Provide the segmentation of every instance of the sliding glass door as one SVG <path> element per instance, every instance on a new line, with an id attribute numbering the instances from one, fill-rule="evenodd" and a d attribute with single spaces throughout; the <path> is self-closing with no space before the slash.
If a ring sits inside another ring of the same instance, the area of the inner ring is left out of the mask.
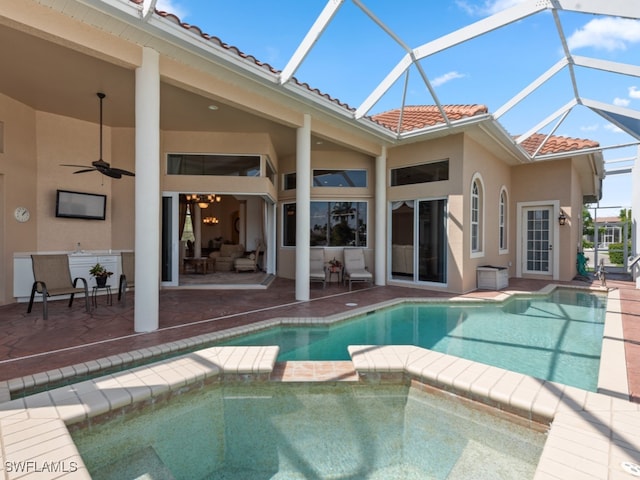
<path id="1" fill-rule="evenodd" d="M 447 237 L 446 232 L 447 202 L 445 198 L 434 200 L 423 200 L 392 202 L 391 209 L 391 279 L 396 280 L 404 280 L 414 282 L 426 282 L 443 284 L 447 282 Z"/>

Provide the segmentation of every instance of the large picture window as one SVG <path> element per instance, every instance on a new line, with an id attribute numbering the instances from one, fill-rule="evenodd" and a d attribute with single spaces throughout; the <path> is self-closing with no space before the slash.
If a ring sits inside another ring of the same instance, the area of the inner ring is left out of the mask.
<path id="1" fill-rule="evenodd" d="M 338 247 L 357 246 L 367 246 L 367 202 L 310 202 L 310 246 L 334 246 Z M 283 209 L 283 246 L 296 246 L 296 204 L 284 204 Z"/>

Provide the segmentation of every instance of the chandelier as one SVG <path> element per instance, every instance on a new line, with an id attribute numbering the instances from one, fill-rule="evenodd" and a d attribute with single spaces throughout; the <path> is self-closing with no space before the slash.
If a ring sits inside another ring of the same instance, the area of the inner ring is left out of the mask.
<path id="1" fill-rule="evenodd" d="M 212 216 L 208 216 L 203 219 L 203 223 L 206 224 L 217 224 L 219 223 L 219 219 L 216 217 Z"/>
<path id="2" fill-rule="evenodd" d="M 221 196 L 213 194 L 203 195 L 203 196 L 196 194 L 186 194 L 185 198 L 186 198 L 187 202 L 191 202 L 198 205 L 202 209 L 206 209 L 210 204 L 215 202 L 217 203 L 221 202 Z"/>

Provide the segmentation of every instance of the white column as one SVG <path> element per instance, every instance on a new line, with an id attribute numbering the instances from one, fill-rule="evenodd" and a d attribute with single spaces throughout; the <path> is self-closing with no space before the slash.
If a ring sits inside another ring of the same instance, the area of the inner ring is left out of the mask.
<path id="1" fill-rule="evenodd" d="M 135 266 L 136 274 L 134 326 L 136 332 L 146 332 L 158 329 L 159 321 L 160 209 L 160 129 L 159 125 L 160 95 L 159 54 L 154 50 L 144 47 L 141 66 L 136 69 L 135 82 L 135 164 L 137 173 L 135 177 Z"/>
<path id="2" fill-rule="evenodd" d="M 640 255 L 640 232 L 637 230 L 640 223 L 640 147 L 638 147 L 637 154 L 632 171 L 632 203 L 631 207 L 632 211 L 632 255 Z M 640 289 L 640 265 L 635 265 L 632 271 L 633 278 L 636 283 L 636 288 Z"/>
<path id="3" fill-rule="evenodd" d="M 202 209 L 197 203 L 193 203 L 193 211 L 192 222 L 194 237 L 194 258 L 198 258 L 202 256 Z"/>
<path id="4" fill-rule="evenodd" d="M 311 178 L 311 116 L 305 113 L 303 126 L 297 129 L 296 138 L 296 253 L 296 276 L 295 280 L 296 292 L 296 300 L 309 300 L 309 275 L 310 269 L 309 265 L 310 235 L 310 200 Z"/>
<path id="5" fill-rule="evenodd" d="M 387 183 L 386 178 L 386 148 L 384 145 L 380 156 L 376 157 L 375 168 L 376 181 L 375 186 L 375 266 L 374 280 L 376 285 L 386 285 L 386 270 L 387 264 L 386 260 L 387 248 L 387 211 L 386 188 Z"/>

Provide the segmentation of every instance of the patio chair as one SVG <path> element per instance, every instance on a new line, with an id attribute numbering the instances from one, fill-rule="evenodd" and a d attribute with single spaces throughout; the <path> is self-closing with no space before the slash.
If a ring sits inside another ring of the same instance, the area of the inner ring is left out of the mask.
<path id="1" fill-rule="evenodd" d="M 372 285 L 373 283 L 373 276 L 367 269 L 365 265 L 364 251 L 360 248 L 346 248 L 344 251 L 344 268 L 343 281 L 349 281 L 349 290 L 351 290 L 353 282 L 366 282 Z"/>
<path id="2" fill-rule="evenodd" d="M 310 251 L 310 269 L 309 274 L 310 278 L 310 282 L 322 282 L 324 289 L 326 285 L 326 279 L 325 258 L 324 249 L 312 248 Z"/>
<path id="3" fill-rule="evenodd" d="M 251 271 L 256 272 L 259 270 L 258 265 L 260 253 L 263 245 L 259 243 L 254 253 L 249 254 L 247 257 L 242 257 L 234 259 L 234 268 L 236 272 L 247 271 Z"/>
<path id="4" fill-rule="evenodd" d="M 126 294 L 128 288 L 133 288 L 135 284 L 135 252 L 121 252 L 121 263 L 122 271 L 119 280 L 118 297 L 118 301 L 122 300 L 124 305 L 126 305 Z"/>
<path id="5" fill-rule="evenodd" d="M 86 311 L 90 312 L 88 285 L 85 278 L 79 277 L 72 280 L 69 265 L 69 260 L 67 254 L 51 254 L 49 255 L 31 255 L 32 261 L 34 281 L 31 292 L 27 313 L 31 312 L 33 306 L 34 298 L 36 293 L 41 294 L 43 298 L 43 317 L 46 321 L 48 317 L 48 312 L 47 301 L 49 297 L 63 295 L 70 295 L 68 307 L 71 307 L 76 293 L 84 293 L 86 307 Z M 76 287 L 79 280 L 83 283 L 83 287 Z"/>

